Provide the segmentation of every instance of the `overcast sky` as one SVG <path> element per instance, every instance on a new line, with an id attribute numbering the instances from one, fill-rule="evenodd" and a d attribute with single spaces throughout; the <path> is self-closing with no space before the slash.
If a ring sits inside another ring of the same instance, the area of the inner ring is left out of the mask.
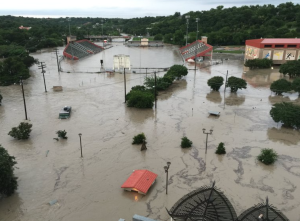
<path id="1" fill-rule="evenodd" d="M 172 15 L 176 12 L 180 12 L 184 14 L 190 11 L 198 11 L 207 10 L 222 5 L 226 8 L 235 6 L 238 7 L 244 5 L 257 5 L 270 4 L 277 5 L 285 2 L 286 1 L 274 0 L 267 0 L 263 1 L 259 0 L 199 0 L 125 0 L 90 0 L 86 1 L 54 0 L 43 1 L 37 0 L 2 0 L 0 6 L 0 15 L 9 15 L 37 17 L 92 17 L 115 18 L 129 18 L 151 16 L 165 16 Z M 300 0 L 291 0 L 295 4 L 300 4 Z"/>

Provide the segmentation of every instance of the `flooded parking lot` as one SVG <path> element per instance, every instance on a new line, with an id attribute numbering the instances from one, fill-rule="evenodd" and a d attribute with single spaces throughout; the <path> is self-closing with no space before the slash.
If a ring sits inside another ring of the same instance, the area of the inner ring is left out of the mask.
<path id="1" fill-rule="evenodd" d="M 3 103 L 0 107 L 0 142 L 18 162 L 15 172 L 19 179 L 19 188 L 13 196 L 0 200 L 0 220 L 8 221 L 57 220 L 65 221 L 100 220 L 117 220 L 122 217 L 129 221 L 133 215 L 137 214 L 164 221 L 170 219 L 165 208 L 170 209 L 176 201 L 186 194 L 204 185 L 209 185 L 216 180 L 216 186 L 222 190 L 231 202 L 238 215 L 255 204 L 263 202 L 268 195 L 271 204 L 279 209 L 291 220 L 299 221 L 300 191 L 297 186 L 300 181 L 300 156 L 299 149 L 300 135 L 299 131 L 279 127 L 268 114 L 273 103 L 284 101 L 294 102 L 300 104 L 297 94 L 287 94 L 283 97 L 272 95 L 269 89 L 270 84 L 281 77 L 277 68 L 270 70 L 244 71 L 242 60 L 229 59 L 218 65 L 198 64 L 198 71 L 190 70 L 186 77 L 174 83 L 168 90 L 158 93 L 157 109 L 143 110 L 128 108 L 124 102 L 124 79 L 122 74 L 95 73 L 100 70 L 100 60 L 103 59 L 105 68 L 112 68 L 113 56 L 119 54 L 130 55 L 132 68 L 160 68 L 183 64 L 176 46 L 168 46 L 157 48 L 127 48 L 121 43 L 114 43 L 112 48 L 79 61 L 62 60 L 62 73 L 57 73 L 56 58 L 52 48 L 31 55 L 47 64 L 45 75 L 48 91 L 44 92 L 43 76 L 35 64 L 31 69 L 31 77 L 24 84 L 28 116 L 33 125 L 30 139 L 26 141 L 17 141 L 7 135 L 10 129 L 25 119 L 21 89 L 19 85 L 0 87 L 3 97 Z M 120 187 L 132 172 L 137 169 L 146 169 L 158 174 L 158 178 L 146 196 L 131 192 L 125 192 Z M 224 84 L 218 92 L 212 92 L 207 85 L 207 80 L 214 76 L 225 76 L 228 69 L 228 76 L 243 77 L 248 83 L 248 88 L 231 95 L 229 88 L 224 94 Z M 274 166 L 266 166 L 257 161 L 256 157 L 262 148 L 273 148 L 280 156 Z M 138 69 L 135 74 L 126 74 L 128 91 L 133 86 L 143 84 L 145 73 L 140 74 Z M 139 145 L 131 145 L 133 136 L 144 131 L 147 138 L 147 150 L 141 153 Z M 60 109 L 66 105 L 72 106 L 71 118 L 66 120 L 57 119 Z M 180 142 L 184 135 L 194 142 L 192 148 L 180 149 Z M 220 142 L 224 142 L 228 154 L 218 157 L 214 152 Z M 205 155 L 205 138 L 201 128 L 213 129 L 213 133 L 208 138 L 208 151 Z M 57 130 L 66 130 L 68 139 L 57 141 L 53 139 Z M 168 196 L 165 194 L 166 178 L 164 167 L 170 160 Z M 208 111 L 221 111 L 219 118 L 208 116 Z M 83 158 L 80 157 L 79 133 L 82 133 Z M 53 92 L 52 86 L 63 86 L 63 92 Z M 50 200 L 57 200 L 56 204 L 49 206 Z M 188 69 L 194 69 L 194 64 L 187 64 Z M 164 72 L 159 72 L 158 76 L 163 76 Z"/>

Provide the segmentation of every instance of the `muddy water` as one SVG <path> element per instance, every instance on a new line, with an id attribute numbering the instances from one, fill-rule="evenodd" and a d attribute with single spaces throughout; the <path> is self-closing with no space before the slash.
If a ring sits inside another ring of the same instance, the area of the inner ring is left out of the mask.
<path id="1" fill-rule="evenodd" d="M 32 77 L 24 82 L 28 114 L 33 127 L 30 139 L 26 141 L 17 141 L 6 135 L 10 129 L 25 119 L 20 85 L 16 85 L 0 88 L 4 98 L 0 111 L 0 143 L 18 160 L 18 168 L 15 173 L 19 178 L 19 186 L 16 194 L 8 198 L 0 200 L 0 221 L 59 220 L 66 221 L 130 219 L 135 213 L 155 219 L 165 220 L 169 218 L 165 208 L 170 209 L 177 200 L 187 193 L 204 185 L 209 185 L 214 181 L 230 200 L 238 214 L 257 203 L 263 202 L 267 196 L 272 204 L 282 211 L 291 220 L 299 220 L 300 197 L 300 155 L 299 150 L 300 132 L 280 127 L 270 118 L 269 113 L 272 104 L 284 100 L 300 103 L 296 95 L 285 94 L 285 98 L 272 95 L 265 82 L 270 82 L 281 77 L 276 70 L 264 71 L 260 74 L 250 71 L 244 73 L 242 60 L 227 60 L 222 64 L 212 66 L 201 64 L 196 72 L 189 70 L 189 74 L 183 79 L 174 83 L 168 91 L 160 93 L 158 97 L 157 110 L 139 110 L 127 107 L 124 103 L 124 90 L 123 75 L 117 74 L 77 73 L 85 69 L 97 71 L 100 66 L 100 59 L 105 56 L 105 66 L 111 68 L 113 54 L 130 54 L 132 66 L 165 67 L 175 63 L 180 64 L 181 60 L 174 46 L 148 49 L 126 48 L 121 44 L 114 44 L 113 48 L 80 61 L 63 61 L 62 68 L 72 73 L 57 73 L 55 56 L 49 49 L 32 55 L 47 63 L 46 78 L 48 93 L 44 92 L 43 80 L 37 66 L 31 67 Z M 146 196 L 123 191 L 120 187 L 134 169 L 148 169 L 158 174 L 157 181 Z M 217 92 L 212 92 L 205 82 L 213 76 L 225 76 L 228 69 L 229 76 L 244 77 L 249 83 L 247 89 L 232 95 L 227 88 L 224 98 L 224 86 Z M 262 148 L 272 148 L 278 152 L 280 159 L 272 166 L 265 166 L 257 161 L 256 157 Z M 147 151 L 141 153 L 140 146 L 131 145 L 132 137 L 143 131 L 147 137 Z M 128 91 L 133 85 L 142 84 L 144 75 L 134 74 L 127 74 L 127 85 Z M 65 105 L 71 105 L 73 109 L 71 118 L 66 120 L 58 120 L 58 111 Z M 193 141 L 193 147 L 185 150 L 180 148 L 180 140 L 183 135 Z M 216 156 L 214 152 L 219 142 L 224 142 L 228 153 L 224 156 Z M 68 139 L 59 141 L 53 140 L 56 130 L 67 130 Z M 165 193 L 165 173 L 163 168 L 170 160 L 168 196 Z M 205 137 L 201 128 L 213 129 L 213 134 L 208 137 L 208 150 L 205 156 Z M 217 118 L 208 116 L 207 111 L 221 111 L 221 116 Z M 79 133 L 82 133 L 83 158 L 80 157 Z M 63 86 L 63 92 L 54 92 L 51 88 L 58 85 Z M 49 206 L 50 200 L 58 200 L 56 204 Z M 191 70 L 194 65 L 187 65 Z"/>

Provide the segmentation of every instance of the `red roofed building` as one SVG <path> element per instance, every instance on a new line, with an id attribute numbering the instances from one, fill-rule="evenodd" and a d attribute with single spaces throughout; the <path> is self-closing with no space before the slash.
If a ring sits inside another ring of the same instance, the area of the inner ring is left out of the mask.
<path id="1" fill-rule="evenodd" d="M 156 180 L 157 174 L 147 170 L 135 170 L 130 176 L 123 184 L 121 187 L 122 188 L 128 191 L 137 191 L 138 193 L 146 195 L 146 194 L 151 186 L 154 184 L 155 180 Z"/>
<path id="2" fill-rule="evenodd" d="M 24 29 L 28 30 L 32 28 L 30 27 L 23 27 L 22 25 L 18 28 L 22 30 Z"/>
<path id="3" fill-rule="evenodd" d="M 274 64 L 282 64 L 286 62 L 287 61 L 300 59 L 300 39 L 294 38 L 277 38 L 273 39 L 260 39 L 246 40 L 245 56 L 245 60 L 259 58 L 261 59 L 264 58 L 272 59 Z"/>

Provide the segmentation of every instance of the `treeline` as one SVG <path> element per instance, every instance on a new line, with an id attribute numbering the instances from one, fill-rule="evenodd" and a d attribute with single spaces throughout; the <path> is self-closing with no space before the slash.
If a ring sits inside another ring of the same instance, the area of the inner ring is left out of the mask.
<path id="1" fill-rule="evenodd" d="M 196 38 L 196 33 L 197 27 L 196 18 L 199 18 L 198 26 L 199 30 L 198 36 L 207 36 L 210 44 L 215 45 L 243 45 L 247 39 L 266 38 L 294 38 L 300 35 L 300 5 L 289 2 L 275 6 L 270 4 L 261 6 L 257 5 L 226 8 L 222 6 L 206 11 L 192 11 L 182 15 L 176 11 L 174 15 L 126 19 L 116 18 L 109 19 L 105 18 L 84 18 L 80 17 L 74 18 L 34 18 L 7 16 L 0 16 L 0 56 L 7 56 L 2 53 L 1 46 L 5 45 L 14 48 L 19 47 L 23 47 L 25 51 L 33 51 L 42 48 L 60 46 L 65 43 L 66 36 L 70 33 L 77 36 L 77 39 L 82 39 L 84 35 L 117 35 L 121 33 L 144 36 L 148 32 L 157 39 L 161 39 L 168 43 L 183 45 L 185 44 L 186 25 L 186 15 L 190 15 L 188 30 L 188 42 L 193 42 Z M 29 30 L 18 30 L 21 25 L 28 27 L 33 27 Z"/>

